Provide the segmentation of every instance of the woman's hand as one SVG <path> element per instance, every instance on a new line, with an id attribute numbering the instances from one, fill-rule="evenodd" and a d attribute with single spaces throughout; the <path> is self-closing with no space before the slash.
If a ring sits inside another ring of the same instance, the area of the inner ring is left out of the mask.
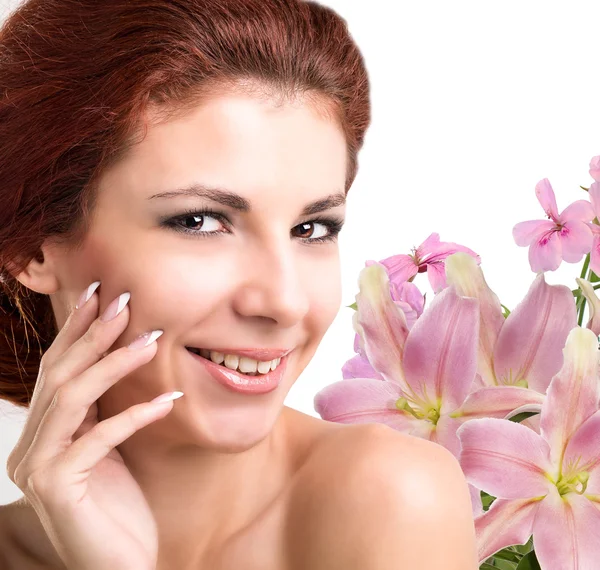
<path id="1" fill-rule="evenodd" d="M 148 346 L 135 349 L 123 346 L 102 358 L 127 326 L 129 319 L 128 294 L 121 295 L 98 319 L 99 297 L 93 291 L 98 283 L 86 290 L 92 293 L 87 303 L 74 310 L 42 359 L 28 418 L 18 442 L 8 458 L 7 473 L 31 503 L 57 552 L 68 570 L 155 570 L 158 552 L 158 534 L 155 520 L 140 488 L 115 448 L 141 428 L 167 415 L 173 407 L 172 400 L 165 403 L 148 402 L 135 405 L 99 423 L 97 399 L 123 377 L 151 360 L 157 352 L 156 339 L 163 331 L 155 331 Z M 111 310 L 114 316 L 117 306 L 123 310 L 110 321 L 103 321 Z"/>

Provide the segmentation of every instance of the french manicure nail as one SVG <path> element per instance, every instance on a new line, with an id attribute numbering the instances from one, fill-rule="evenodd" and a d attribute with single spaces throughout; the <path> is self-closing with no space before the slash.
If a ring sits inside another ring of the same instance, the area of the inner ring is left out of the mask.
<path id="1" fill-rule="evenodd" d="M 151 403 L 161 403 L 166 402 L 177 399 L 184 395 L 184 393 L 179 391 L 176 391 L 168 393 L 159 396 L 151 401 Z"/>
<path id="2" fill-rule="evenodd" d="M 128 349 L 139 349 L 148 346 L 162 335 L 164 331 L 160 330 L 155 330 L 143 334 L 138 337 L 128 345 Z"/>
<path id="3" fill-rule="evenodd" d="M 103 314 L 100 318 L 103 322 L 108 322 L 114 318 L 124 309 L 128 302 L 130 298 L 130 294 L 131 293 L 127 292 L 122 294 L 117 298 L 111 302 L 105 310 Z"/>
<path id="4" fill-rule="evenodd" d="M 101 282 L 97 281 L 90 285 L 84 290 L 79 299 L 75 308 L 78 309 L 82 307 L 88 301 L 99 286 Z"/>

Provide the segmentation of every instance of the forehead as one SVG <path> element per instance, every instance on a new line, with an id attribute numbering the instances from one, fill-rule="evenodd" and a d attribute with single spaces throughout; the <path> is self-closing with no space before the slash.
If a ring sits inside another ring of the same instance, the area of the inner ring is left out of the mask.
<path id="1" fill-rule="evenodd" d="M 182 116 L 159 123 L 149 122 L 146 137 L 128 151 L 127 155 L 107 172 L 101 184 L 110 193 L 112 189 L 119 189 L 121 197 L 124 191 L 133 198 L 147 197 L 155 193 L 174 187 L 183 187 L 199 182 L 210 185 L 232 188 L 248 196 L 271 194 L 275 197 L 286 194 L 318 197 L 336 190 L 343 192 L 347 165 L 346 142 L 341 128 L 336 120 L 315 107 L 316 103 L 310 101 L 278 104 L 264 98 L 237 94 L 213 97 L 203 102 Z"/>

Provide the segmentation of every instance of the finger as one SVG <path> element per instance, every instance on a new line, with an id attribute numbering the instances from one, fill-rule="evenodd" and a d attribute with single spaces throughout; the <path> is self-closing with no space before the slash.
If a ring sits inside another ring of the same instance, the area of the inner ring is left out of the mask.
<path id="1" fill-rule="evenodd" d="M 79 298 L 80 307 L 72 309 L 66 321 L 62 327 L 58 332 L 52 344 L 44 354 L 44 362 L 49 365 L 56 361 L 72 344 L 84 334 L 94 320 L 98 317 L 99 305 L 99 296 L 97 292 L 100 282 L 96 281 L 89 286 L 84 292 L 82 298 L 88 297 L 87 302 L 83 303 L 83 299 Z"/>
<path id="2" fill-rule="evenodd" d="M 173 408 L 173 400 L 183 395 L 179 392 L 173 395 L 173 399 L 165 402 L 148 402 L 135 405 L 120 413 L 99 423 L 93 428 L 70 446 L 61 458 L 61 463 L 64 467 L 66 473 L 76 477 L 89 472 L 116 447 L 142 428 L 167 415 Z"/>
<path id="3" fill-rule="evenodd" d="M 81 310 L 86 310 L 90 302 L 92 306 L 87 316 L 78 314 L 73 323 L 82 317 L 81 321 L 86 324 L 86 330 L 59 357 L 53 356 L 56 360 L 47 365 L 44 357 L 44 364 L 40 366 L 40 371 L 31 403 L 28 417 L 19 439 L 9 458 L 7 465 L 9 476 L 22 460 L 32 442 L 41 421 L 48 409 L 58 389 L 89 368 L 101 359 L 103 353 L 109 349 L 126 328 L 129 320 L 129 310 L 126 304 L 122 305 L 122 301 L 128 300 L 126 295 L 123 299 L 119 296 L 114 302 L 120 299 L 117 304 L 122 310 L 116 317 L 106 323 L 98 317 L 89 324 L 87 319 L 97 315 L 97 303 L 98 297 L 95 293 Z M 59 345 L 67 338 L 72 340 L 73 336 L 69 333 L 61 338 Z M 74 328 L 80 329 L 80 324 Z"/>
<path id="4" fill-rule="evenodd" d="M 148 346 L 134 350 L 124 347 L 112 353 L 58 390 L 41 421 L 30 446 L 23 460 L 25 472 L 31 473 L 43 467 L 72 445 L 74 435 L 86 417 L 89 409 L 107 390 L 131 372 L 150 361 L 155 355 L 157 351 L 156 334 L 148 339 L 153 340 Z"/>

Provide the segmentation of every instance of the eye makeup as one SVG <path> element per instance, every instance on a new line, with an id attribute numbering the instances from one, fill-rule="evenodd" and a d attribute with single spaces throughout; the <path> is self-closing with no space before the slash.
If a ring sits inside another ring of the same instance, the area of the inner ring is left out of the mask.
<path id="1" fill-rule="evenodd" d="M 160 220 L 160 226 L 168 228 L 178 232 L 202 238 L 212 237 L 218 234 L 229 233 L 222 231 L 198 231 L 186 224 L 190 220 L 194 220 L 193 224 L 198 224 L 204 221 L 204 217 L 212 217 L 218 220 L 226 227 L 231 227 L 232 225 L 225 213 L 208 208 L 201 209 L 191 209 L 183 211 L 181 214 L 164 218 Z M 295 228 L 299 228 L 311 224 L 321 224 L 328 228 L 328 235 L 315 238 L 309 238 L 299 237 L 300 240 L 306 243 L 321 243 L 332 242 L 336 240 L 345 222 L 342 218 L 319 216 L 298 224 Z"/>

